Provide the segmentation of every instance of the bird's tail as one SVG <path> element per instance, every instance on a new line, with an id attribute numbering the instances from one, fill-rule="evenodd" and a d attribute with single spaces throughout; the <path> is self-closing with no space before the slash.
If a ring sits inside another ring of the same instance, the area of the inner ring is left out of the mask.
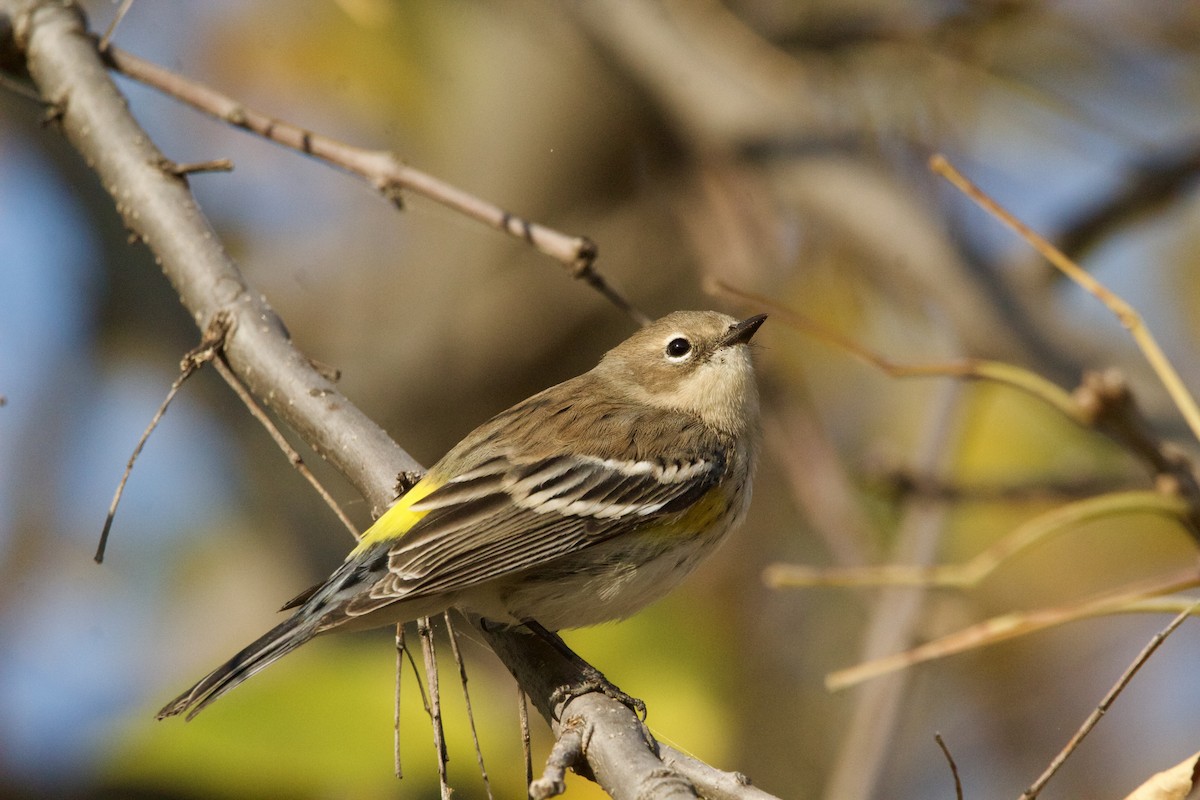
<path id="1" fill-rule="evenodd" d="M 297 614 L 276 626 L 205 677 L 158 712 L 157 719 L 162 719 L 186 712 L 188 721 L 217 698 L 269 665 L 311 639 L 317 632 L 312 620 L 301 620 Z"/>

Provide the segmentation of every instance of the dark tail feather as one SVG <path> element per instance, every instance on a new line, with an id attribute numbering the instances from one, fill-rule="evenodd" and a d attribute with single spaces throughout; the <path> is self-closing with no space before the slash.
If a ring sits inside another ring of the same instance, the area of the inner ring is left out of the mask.
<path id="1" fill-rule="evenodd" d="M 201 680 L 158 712 L 157 719 L 162 719 L 188 711 L 187 720 L 191 719 L 210 703 L 259 671 L 311 639 L 316 633 L 310 620 L 306 625 L 293 616 L 272 629 Z"/>

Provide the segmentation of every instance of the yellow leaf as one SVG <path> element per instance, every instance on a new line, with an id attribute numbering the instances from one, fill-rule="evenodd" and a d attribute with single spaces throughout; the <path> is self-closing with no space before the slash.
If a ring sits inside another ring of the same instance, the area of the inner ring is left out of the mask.
<path id="1" fill-rule="evenodd" d="M 1200 797 L 1200 753 L 1196 753 L 1174 767 L 1156 774 L 1128 796 L 1125 800 L 1195 800 Z"/>

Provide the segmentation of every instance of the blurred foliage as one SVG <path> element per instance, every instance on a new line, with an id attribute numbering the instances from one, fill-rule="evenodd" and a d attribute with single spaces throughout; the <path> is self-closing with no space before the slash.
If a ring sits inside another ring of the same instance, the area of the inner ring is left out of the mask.
<path id="1" fill-rule="evenodd" d="M 529 218 L 599 243 L 599 268 L 648 313 L 711 305 L 752 312 L 702 292 L 704 275 L 767 295 L 900 363 L 980 356 L 1013 361 L 1073 388 L 1084 368 L 1120 367 L 1158 431 L 1198 451 L 1116 322 L 923 168 L 939 149 L 1042 234 L 1073 245 L 1085 266 L 1139 306 L 1191 386 L 1200 385 L 1195 308 L 1200 15 L 1195 4 L 994 0 L 649 2 L 307 0 L 294 3 L 135 4 L 114 41 L 276 116 L 363 146 L 393 149 L 406 161 Z M 80 580 L 122 464 L 196 333 L 141 247 L 129 246 L 109 200 L 29 102 L 0 90 L 0 227 L 20 261 L 1 265 L 0 329 L 0 485 L 0 792 L 14 796 L 297 797 L 435 796 L 432 748 L 410 675 L 405 686 L 403 784 L 391 777 L 393 650 L 387 635 L 334 636 L 304 648 L 187 724 L 153 722 L 153 709 L 270 624 L 275 606 L 335 566 L 350 540 L 218 381 L 206 374 L 190 382 L 171 445 L 152 442 L 131 481 L 103 579 Z M 948 796 L 951 782 L 931 736 L 945 735 L 973 797 L 1018 792 L 1040 771 L 1163 619 L 1097 619 L 912 669 L 895 722 L 878 719 L 886 749 L 875 764 L 841 762 L 863 742 L 852 722 L 860 693 L 826 694 L 823 675 L 858 661 L 877 592 L 838 590 L 769 592 L 760 579 L 765 564 L 892 561 L 914 502 L 888 482 L 892 470 L 913 471 L 939 420 L 949 423 L 934 481 L 969 493 L 945 507 L 936 558 L 959 562 L 1060 501 L 1057 485 L 1149 486 L 1150 476 L 1124 452 L 1033 399 L 1001 387 L 970 383 L 940 418 L 944 380 L 893 380 L 773 319 L 757 338 L 769 429 L 747 528 L 671 598 L 626 622 L 568 634 L 571 644 L 650 708 L 649 725 L 667 741 L 784 797 L 819 797 L 847 770 L 876 773 L 874 797 Z M 249 278 L 279 311 L 303 351 L 341 370 L 343 391 L 427 464 L 483 419 L 536 390 L 590 367 L 632 324 L 526 245 L 413 196 L 400 214 L 365 186 L 122 81 L 136 115 L 173 159 L 233 158 L 235 173 L 190 178 L 202 205 Z M 1196 543 L 1162 519 L 1115 518 L 1089 524 L 1027 552 L 970 592 L 930 592 L 912 638 L 929 639 L 999 613 L 1064 601 L 1189 563 Z M 1051 787 L 1062 796 L 1117 797 L 1197 748 L 1196 635 L 1184 625 Z M 467 645 L 473 699 L 497 797 L 521 796 L 513 684 L 485 648 Z M 456 797 L 483 797 L 448 654 L 442 653 L 442 684 Z M 355 493 L 319 462 L 312 465 L 361 524 L 367 515 Z M 1045 489 L 1018 502 L 969 494 L 1015 486 Z M 106 26 L 114 4 L 87 3 L 95 28 Z M 549 749 L 543 723 L 535 719 L 535 766 Z M 568 797 L 600 796 L 587 782 L 574 779 Z M 76 243 L 71 257 L 52 256 L 55 241 Z M 20 211 L 49 207 L 30 224 Z"/>

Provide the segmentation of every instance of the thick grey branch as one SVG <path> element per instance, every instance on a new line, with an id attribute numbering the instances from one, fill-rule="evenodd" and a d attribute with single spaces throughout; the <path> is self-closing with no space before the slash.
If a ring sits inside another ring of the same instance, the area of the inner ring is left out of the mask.
<path id="1" fill-rule="evenodd" d="M 591 774 L 614 798 L 706 798 L 710 800 L 776 800 L 773 796 L 753 786 L 745 776 L 720 770 L 655 741 L 643 723 L 622 703 L 599 692 L 558 701 L 556 688 L 579 684 L 584 677 L 578 666 L 540 638 L 528 634 L 477 626 L 495 651 L 518 679 L 544 718 L 549 720 L 557 737 L 565 730 L 576 730 L 587 764 L 575 764 L 576 769 Z"/>
<path id="2" fill-rule="evenodd" d="M 691 782 L 706 800 L 778 800 L 774 796 L 752 785 L 748 777 L 742 773 L 719 770 L 693 757 L 680 752 L 669 746 L 659 743 L 659 754 L 664 763 L 672 767 Z"/>
<path id="3" fill-rule="evenodd" d="M 513 673 L 527 676 L 529 681 L 522 679 L 521 684 L 543 717 L 550 721 L 556 737 L 568 731 L 579 737 L 586 764 L 576 764 L 576 769 L 586 774 L 589 769 L 597 782 L 617 800 L 632 800 L 644 798 L 694 798 L 698 796 L 691 784 L 676 771 L 665 766 L 656 753 L 658 747 L 639 719 L 622 703 L 596 691 L 557 702 L 556 690 L 562 686 L 579 684 L 584 679 L 578 667 L 539 637 L 508 631 L 497 631 L 485 626 L 477 626 L 497 653 Z"/>
<path id="4" fill-rule="evenodd" d="M 366 496 L 377 514 L 392 500 L 395 474 L 420 467 L 384 431 L 342 396 L 332 382 L 318 372 L 292 344 L 281 321 L 263 297 L 248 286 L 198 206 L 187 185 L 130 114 L 124 101 L 100 60 L 94 39 L 84 29 L 82 17 L 73 7 L 19 0 L 5 0 L 0 7 L 11 21 L 17 47 L 25 52 L 27 69 L 43 98 L 52 105 L 65 136 L 96 172 L 128 228 L 148 246 L 201 331 L 221 311 L 229 313 L 235 325 L 226 345 L 225 356 L 246 386 Z"/>

